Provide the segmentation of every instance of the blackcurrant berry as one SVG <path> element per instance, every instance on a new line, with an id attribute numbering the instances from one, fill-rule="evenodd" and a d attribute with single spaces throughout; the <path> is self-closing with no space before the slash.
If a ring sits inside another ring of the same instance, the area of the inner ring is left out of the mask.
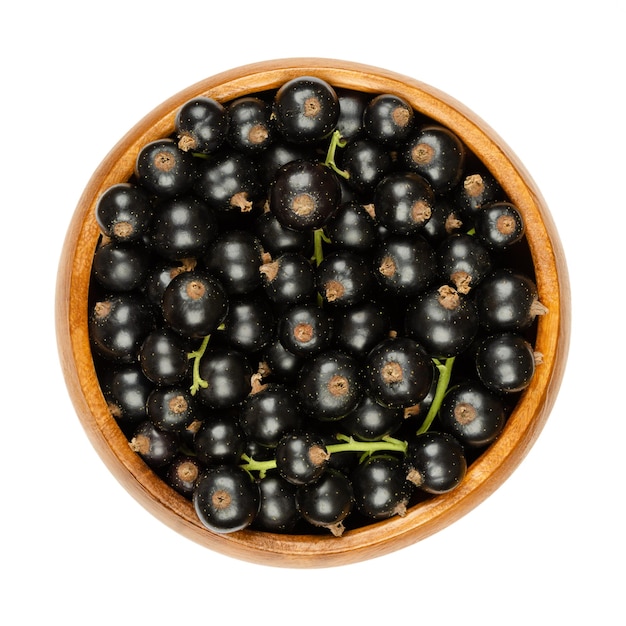
<path id="1" fill-rule="evenodd" d="M 196 513 L 202 524 L 211 531 L 218 533 L 227 533 L 239 531 L 247 527 L 253 522 L 259 507 L 260 498 L 258 485 L 251 477 L 247 471 L 236 465 L 221 465 L 204 470 L 197 482 L 193 495 L 193 502 Z"/>
<path id="2" fill-rule="evenodd" d="M 387 338 L 374 347 L 367 357 L 366 364 L 367 381 L 373 397 L 379 402 L 386 406 L 394 408 L 405 408 L 417 404 L 426 396 L 430 389 L 434 374 L 433 369 L 433 363 L 416 341 L 407 337 L 397 336 Z"/>
<path id="3" fill-rule="evenodd" d="M 520 331 L 530 327 L 538 315 L 543 315 L 547 313 L 547 308 L 539 301 L 537 289 L 535 282 L 524 274 L 503 268 L 494 271 L 484 279 L 476 289 L 475 298 L 480 323 L 488 332 L 507 331 Z"/>
<path id="4" fill-rule="evenodd" d="M 487 390 L 480 382 L 467 380 L 462 382 L 448 390 L 440 407 L 439 418 L 442 427 L 453 435 L 462 445 L 472 448 L 483 448 L 490 444 L 499 436 L 503 429 L 506 421 L 506 414 L 504 404 L 498 396 Z"/>
<path id="5" fill-rule="evenodd" d="M 337 310 L 334 315 L 335 339 L 337 346 L 344 351 L 357 356 L 364 356 L 388 335 L 390 324 L 390 317 L 386 309 L 380 302 L 373 300 L 365 300 L 365 301 Z"/>
<path id="6" fill-rule="evenodd" d="M 456 203 L 462 216 L 471 222 L 476 212 L 482 207 L 487 204 L 498 200 L 503 194 L 502 190 L 499 184 L 492 175 L 486 172 L 477 172 L 466 175 L 461 184 L 456 188 L 455 197 Z"/>
<path id="7" fill-rule="evenodd" d="M 182 433 L 200 418 L 196 402 L 187 389 L 180 387 L 156 387 L 150 394 L 146 402 L 146 411 L 149 419 L 159 430 Z"/>
<path id="8" fill-rule="evenodd" d="M 187 344 L 180 335 L 168 327 L 163 327 L 152 330 L 143 341 L 138 354 L 139 363 L 145 376 L 156 385 L 175 385 L 183 381 L 188 374 L 190 369 Z"/>
<path id="9" fill-rule="evenodd" d="M 167 138 L 153 141 L 145 145 L 138 153 L 135 166 L 135 175 L 140 185 L 148 191 L 161 196 L 171 196 L 187 192 L 191 187 L 196 176 L 196 163 L 192 155 L 181 150 L 173 139 Z"/>
<path id="10" fill-rule="evenodd" d="M 246 448 L 246 441 L 244 433 L 235 415 L 225 411 L 213 411 L 202 422 L 193 437 L 193 451 L 196 457 L 206 466 L 222 464 L 235 464 L 239 461 Z"/>
<path id="11" fill-rule="evenodd" d="M 228 117 L 224 105 L 212 98 L 204 96 L 199 96 L 186 102 L 179 108 L 175 120 L 175 125 L 178 141 L 178 146 L 184 151 L 203 153 L 213 153 L 224 143 L 228 128 Z"/>
<path id="12" fill-rule="evenodd" d="M 317 77 L 311 76 L 301 76 L 288 81 L 281 86 L 275 95 L 274 114 L 277 128 L 283 137 L 295 143 L 305 143 L 316 142 L 326 137 L 335 129 L 339 116 L 340 110 L 338 97 L 333 87 L 325 81 Z"/>
<path id="13" fill-rule="evenodd" d="M 241 296 L 251 293 L 261 286 L 261 276 L 258 270 L 262 264 L 262 247 L 260 241 L 250 232 L 243 230 L 230 230 L 221 234 L 213 243 L 205 259 L 206 268 L 220 283 L 229 295 Z"/>
<path id="14" fill-rule="evenodd" d="M 252 524 L 252 528 L 262 531 L 276 533 L 283 533 L 292 532 L 300 519 L 300 515 L 296 505 L 296 496 L 297 486 L 290 483 L 279 475 L 273 473 L 266 475 L 257 482 L 260 494 L 260 505 L 259 510 Z"/>
<path id="15" fill-rule="evenodd" d="M 219 227 L 216 216 L 214 211 L 196 197 L 186 194 L 172 198 L 165 198 L 156 203 L 153 218 L 149 232 L 149 240 L 152 250 L 165 259 L 172 261 L 180 261 L 190 258 L 197 258 L 206 252 L 209 245 L 218 235 Z"/>
<path id="16" fill-rule="evenodd" d="M 361 367 L 356 359 L 338 350 L 328 350 L 305 361 L 299 374 L 297 385 L 302 408 L 306 414 L 320 420 L 331 421 L 340 419 L 354 409 L 360 399 L 363 387 L 363 383 Z"/>
<path id="17" fill-rule="evenodd" d="M 345 529 L 343 522 L 352 510 L 354 502 L 354 496 L 351 482 L 342 472 L 328 467 L 316 481 L 300 486 L 297 491 L 296 497 L 297 507 L 300 514 L 306 521 L 314 526 L 328 529 L 335 536 L 341 536 Z"/>
<path id="18" fill-rule="evenodd" d="M 336 128 L 344 140 L 350 140 L 357 137 L 363 133 L 363 116 L 365 108 L 369 102 L 370 97 L 367 93 L 349 89 L 335 88 L 339 101 L 339 117 L 336 124 Z"/>
<path id="19" fill-rule="evenodd" d="M 298 356 L 305 357 L 317 354 L 329 347 L 333 338 L 333 320 L 330 314 L 324 309 L 312 304 L 303 304 L 292 307 L 283 313 L 278 320 L 277 327 L 278 338 L 284 347 Z"/>
<path id="20" fill-rule="evenodd" d="M 147 231 L 152 215 L 152 208 L 148 194 L 141 188 L 133 184 L 125 182 L 113 185 L 105 190 L 98 199 L 95 209 L 95 216 L 98 225 L 103 234 L 117 241 L 123 242 L 140 241 Z"/>
<path id="21" fill-rule="evenodd" d="M 253 371 L 247 356 L 240 351 L 224 348 L 215 348 L 206 352 L 201 359 L 199 369 L 200 378 L 205 382 L 207 386 L 200 386 L 197 392 L 197 396 L 203 403 L 212 408 L 223 409 L 237 406 L 244 400 L 251 390 L 251 379 Z"/>
<path id="22" fill-rule="evenodd" d="M 503 250 L 522 240 L 525 234 L 525 224 L 522 216 L 516 206 L 508 202 L 495 202 L 485 206 L 474 213 L 473 219 L 476 237 L 490 250 Z"/>
<path id="23" fill-rule="evenodd" d="M 341 170 L 347 173 L 347 185 L 361 197 L 366 198 L 370 197 L 377 184 L 392 170 L 393 162 L 391 154 L 383 145 L 369 138 L 358 138 L 349 142 L 342 150 L 338 160 Z"/>
<path id="24" fill-rule="evenodd" d="M 285 435 L 277 442 L 275 454 L 276 466 L 281 476 L 290 483 L 296 485 L 302 485 L 312 483 L 320 477 L 327 465 L 330 457 L 322 438 L 311 431 L 297 431 Z"/>
<path id="25" fill-rule="evenodd" d="M 153 383 L 146 378 L 137 362 L 116 367 L 112 369 L 108 368 L 102 374 L 100 380 L 101 387 L 109 410 L 118 423 L 124 430 L 146 419 L 146 403 L 149 396 L 154 387 Z"/>
<path id="26" fill-rule="evenodd" d="M 259 269 L 263 288 L 266 295 L 274 304 L 281 306 L 288 306 L 312 301 L 316 293 L 316 274 L 313 266 L 307 257 L 300 253 L 284 253 L 274 260 L 270 258 L 265 260 Z"/>
<path id="27" fill-rule="evenodd" d="M 406 513 L 409 501 L 413 490 L 412 485 L 406 478 L 406 471 L 402 459 L 389 455 L 377 454 L 370 457 L 354 469 L 349 476 L 353 487 L 355 506 L 356 510 L 367 517 L 376 520 L 387 519 L 395 515 L 403 517 Z"/>
<path id="28" fill-rule="evenodd" d="M 277 383 L 270 383 L 255 388 L 254 384 L 251 392 L 245 399 L 240 410 L 239 421 L 247 438 L 265 447 L 274 448 L 285 435 L 300 428 L 302 424 L 302 419 L 298 399 L 295 391 L 289 386 Z"/>
<path id="29" fill-rule="evenodd" d="M 469 348 L 478 332 L 479 326 L 478 312 L 473 300 L 464 297 L 447 284 L 419 295 L 408 304 L 405 316 L 405 333 L 419 343 L 430 357 L 441 359 L 457 356 Z"/>
<path id="30" fill-rule="evenodd" d="M 335 173 L 329 168 L 318 162 L 303 160 L 289 162 L 280 168 L 277 172 L 270 190 L 270 208 L 278 220 L 284 227 L 296 230 L 312 230 L 322 227 L 337 208 L 341 201 L 341 189 Z"/>
<path id="31" fill-rule="evenodd" d="M 154 327 L 155 320 L 151 306 L 144 297 L 136 293 L 132 292 L 105 295 L 96 302 L 91 309 L 88 321 L 89 335 L 98 354 L 106 359 L 129 363 L 135 361 L 141 344 L 145 338 Z"/>
<path id="32" fill-rule="evenodd" d="M 465 162 L 465 146 L 458 136 L 445 127 L 437 125 L 425 125 L 410 137 L 399 151 L 398 159 L 405 167 L 423 176 L 428 180 L 435 192 L 440 194 L 448 192 L 455 188 L 460 181 L 463 174 Z"/>
<path id="33" fill-rule="evenodd" d="M 150 420 L 147 419 L 138 425 L 129 441 L 130 448 L 140 456 L 149 467 L 154 468 L 161 468 L 166 466 L 177 456 L 179 449 L 179 440 L 175 433 L 158 429 Z"/>
<path id="34" fill-rule="evenodd" d="M 455 233 L 444 240 L 437 248 L 437 258 L 439 274 L 442 279 L 454 286 L 459 293 L 466 294 L 476 287 L 485 276 L 490 273 L 493 265 L 492 258 L 488 250 L 476 237 L 463 233 Z"/>
<path id="35" fill-rule="evenodd" d="M 219 282 L 207 273 L 198 271 L 183 272 L 172 279 L 164 291 L 162 301 L 162 311 L 164 319 L 172 329 L 185 336 L 193 338 L 201 338 L 213 333 L 225 319 L 228 309 L 228 300 L 225 290 Z"/>
<path id="36" fill-rule="evenodd" d="M 272 256 L 276 257 L 281 254 L 290 252 L 306 254 L 312 254 L 313 246 L 313 239 L 310 231 L 297 231 L 289 228 L 285 228 L 278 220 L 273 212 L 269 211 L 265 211 L 256 218 L 254 226 L 254 232 L 261 242 L 264 250 Z"/>
<path id="37" fill-rule="evenodd" d="M 529 385 L 534 375 L 535 369 L 539 356 L 534 353 L 532 345 L 523 337 L 515 333 L 502 333 L 487 337 L 481 341 L 476 352 L 476 369 L 481 382 L 490 390 L 507 394 L 521 391 Z"/>
<path id="38" fill-rule="evenodd" d="M 435 198 L 433 189 L 427 180 L 415 172 L 408 171 L 406 172 L 396 172 L 388 175 L 379 182 L 374 191 L 373 201 L 375 209 L 376 219 L 391 232 L 402 235 L 412 234 L 421 231 L 431 216 Z"/>
<path id="39" fill-rule="evenodd" d="M 107 290 L 121 292 L 128 292 L 141 288 L 150 270 L 151 258 L 147 249 L 139 244 L 118 243 L 114 239 L 98 247 L 94 254 L 93 261 L 93 275 L 96 281 Z"/>
<path id="40" fill-rule="evenodd" d="M 195 457 L 184 455 L 180 455 L 172 461 L 168 468 L 165 478 L 166 482 L 179 493 L 189 499 L 191 499 L 197 483 L 198 478 L 203 470 L 202 466 Z"/>
<path id="41" fill-rule="evenodd" d="M 356 201 L 349 201 L 341 204 L 324 226 L 324 232 L 330 240 L 332 250 L 349 250 L 359 253 L 368 253 L 377 243 L 377 237 L 378 229 L 375 221 L 366 206 Z"/>
<path id="42" fill-rule="evenodd" d="M 234 348 L 248 353 L 257 352 L 263 349 L 275 336 L 275 321 L 269 300 L 261 295 L 242 296 L 235 300 L 231 299 L 229 303 L 229 310 L 224 322 L 224 336 L 229 344 Z"/>
<path id="43" fill-rule="evenodd" d="M 371 268 L 361 254 L 347 250 L 341 250 L 326 255 L 317 268 L 316 277 L 318 290 L 325 304 L 335 307 L 349 307 L 361 302 L 371 295 L 375 283 Z"/>
<path id="44" fill-rule="evenodd" d="M 382 93 L 373 97 L 365 108 L 363 116 L 363 126 L 368 137 L 381 144 L 393 146 L 397 146 L 405 140 L 413 128 L 415 115 L 412 107 L 405 99 L 393 94 Z"/>
<path id="45" fill-rule="evenodd" d="M 356 407 L 341 420 L 341 428 L 343 433 L 362 441 L 378 441 L 387 436 L 394 434 L 402 425 L 404 418 L 403 409 L 384 406 L 374 399 L 370 392 L 366 390 Z"/>
<path id="46" fill-rule="evenodd" d="M 463 448 L 459 442 L 451 434 L 432 431 L 417 435 L 414 440 L 409 443 L 406 462 L 407 466 L 407 479 L 422 491 L 435 495 L 449 492 L 458 487 L 466 475 L 467 467 L 467 462 Z"/>
<path id="47" fill-rule="evenodd" d="M 373 257 L 374 269 L 374 275 L 380 284 L 389 294 L 403 297 L 417 295 L 429 287 L 435 280 L 437 276 L 437 259 L 435 251 L 429 243 L 420 235 L 409 236 L 397 235 L 390 235 L 379 245 Z"/>
<path id="48" fill-rule="evenodd" d="M 261 98 L 253 96 L 245 96 L 232 101 L 227 107 L 228 120 L 229 124 L 227 138 L 230 145 L 237 150 L 243 152 L 256 153 L 265 149 L 271 144 L 274 138 L 274 126 L 271 118 L 272 108 L 270 104 Z"/>

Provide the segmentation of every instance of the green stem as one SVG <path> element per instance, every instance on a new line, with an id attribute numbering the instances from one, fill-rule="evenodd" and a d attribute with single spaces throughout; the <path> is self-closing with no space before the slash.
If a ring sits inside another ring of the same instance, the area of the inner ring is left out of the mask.
<path id="1" fill-rule="evenodd" d="M 421 434 L 427 432 L 431 425 L 439 410 L 444 397 L 447 391 L 451 377 L 455 357 L 450 357 L 443 363 L 436 359 L 432 359 L 439 371 L 439 375 L 433 400 L 428 412 L 420 428 L 418 429 L 416 434 Z"/>
<path id="2" fill-rule="evenodd" d="M 326 235 L 323 230 L 323 228 L 319 228 L 314 231 L 314 253 L 312 261 L 314 262 L 316 266 L 319 266 L 323 260 L 324 256 L 323 251 L 323 243 L 330 243 L 331 241 Z"/>
<path id="3" fill-rule="evenodd" d="M 336 164 L 335 159 L 335 155 L 337 147 L 344 148 L 347 142 L 342 138 L 339 130 L 335 130 L 332 135 L 330 143 L 324 163 L 324 165 L 329 167 L 339 175 L 346 179 L 349 179 L 349 172 L 340 169 Z"/>
<path id="4" fill-rule="evenodd" d="M 326 450 L 329 455 L 345 452 L 360 452 L 369 455 L 379 451 L 406 453 L 408 445 L 407 441 L 404 441 L 390 437 L 385 437 L 377 441 L 370 442 L 358 441 L 349 436 L 338 434 L 336 438 L 344 443 L 326 445 Z M 275 459 L 271 459 L 263 461 L 257 461 L 244 453 L 241 458 L 243 462 L 239 465 L 250 473 L 255 472 L 259 472 L 259 478 L 263 478 L 269 470 L 276 469 L 277 465 Z"/>
<path id="5" fill-rule="evenodd" d="M 187 354 L 188 359 L 193 359 L 193 370 L 192 368 L 193 375 L 192 384 L 190 388 L 190 394 L 195 395 L 199 389 L 208 387 L 208 382 L 201 378 L 199 369 L 201 360 L 208 346 L 210 335 L 206 335 L 203 339 L 202 343 L 198 349 Z"/>

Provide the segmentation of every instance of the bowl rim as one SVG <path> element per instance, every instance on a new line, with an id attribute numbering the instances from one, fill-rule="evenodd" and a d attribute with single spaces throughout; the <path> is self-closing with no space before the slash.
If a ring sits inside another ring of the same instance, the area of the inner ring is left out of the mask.
<path id="1" fill-rule="evenodd" d="M 386 69 L 355 62 L 325 58 L 299 57 L 255 62 L 210 76 L 182 90 L 161 103 L 132 127 L 113 147 L 94 172 L 79 199 L 67 231 L 58 267 L 55 307 L 56 336 L 61 367 L 73 406 L 91 443 L 111 473 L 142 506 L 176 532 L 212 550 L 247 561 L 285 567 L 326 567 L 351 563 L 380 556 L 412 544 L 438 532 L 472 510 L 500 487 L 520 464 L 540 434 L 554 404 L 564 372 L 569 346 L 570 320 L 570 286 L 564 253 L 553 219 L 538 188 L 518 158 L 493 129 L 467 107 L 449 95 L 418 80 Z M 87 301 L 91 262 L 100 233 L 93 213 L 98 196 L 112 184 L 128 180 L 133 171 L 136 156 L 144 144 L 173 133 L 176 111 L 183 102 L 202 94 L 224 102 L 245 95 L 276 88 L 289 79 L 314 74 L 337 87 L 372 93 L 394 93 L 407 99 L 415 109 L 453 130 L 496 178 L 526 220 L 528 245 L 534 262 L 539 296 L 550 312 L 538 320 L 535 348 L 544 357 L 523 397 L 523 402 L 513 411 L 500 438 L 469 467 L 466 478 L 457 489 L 413 506 L 404 517 L 396 517 L 347 532 L 340 538 L 322 535 L 281 535 L 249 530 L 219 535 L 202 527 L 190 502 L 163 483 L 130 448 L 127 441 L 108 409 L 96 377 L 87 330 Z"/>

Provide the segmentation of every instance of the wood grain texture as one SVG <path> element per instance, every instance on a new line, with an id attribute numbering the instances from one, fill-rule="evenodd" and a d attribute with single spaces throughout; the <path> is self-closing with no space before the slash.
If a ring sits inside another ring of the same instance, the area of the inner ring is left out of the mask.
<path id="1" fill-rule="evenodd" d="M 548 209 L 531 176 L 500 137 L 487 124 L 453 98 L 414 79 L 380 68 L 331 59 L 297 58 L 251 64 L 213 76 L 191 86 L 168 99 L 136 124 L 113 148 L 94 173 L 81 196 L 68 229 L 58 271 L 56 299 L 56 327 L 60 362 L 75 410 L 95 450 L 118 481 L 145 508 L 171 528 L 205 547 L 247 561 L 283 567 L 326 567 L 352 563 L 386 554 L 424 539 L 465 515 L 497 489 L 519 465 L 541 432 L 557 396 L 567 358 L 570 328 L 570 293 L 566 263 L 558 234 Z M 148 142 L 173 133 L 176 110 L 190 98 L 203 94 L 224 101 L 259 91 L 276 88 L 289 79 L 311 73 L 334 85 L 371 93 L 395 93 L 407 99 L 414 108 L 453 130 L 481 159 L 522 214 L 527 226 L 527 239 L 534 262 L 540 299 L 550 311 L 539 319 L 535 349 L 543 354 L 543 361 L 501 436 L 470 468 L 463 484 L 456 490 L 412 507 L 404 518 L 397 517 L 346 533 L 340 538 L 329 536 L 284 536 L 252 531 L 216 536 L 198 522 L 191 504 L 159 480 L 132 450 L 108 410 L 94 370 L 87 328 L 87 300 L 92 260 L 99 233 L 94 214 L 97 198 L 110 185 L 127 180 L 132 173 L 137 152 Z"/>

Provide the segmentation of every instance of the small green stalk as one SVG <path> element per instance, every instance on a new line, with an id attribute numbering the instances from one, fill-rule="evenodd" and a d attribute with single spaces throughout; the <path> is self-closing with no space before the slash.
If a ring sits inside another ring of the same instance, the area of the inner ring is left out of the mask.
<path id="1" fill-rule="evenodd" d="M 439 372 L 439 375 L 435 393 L 432 403 L 421 427 L 417 430 L 416 434 L 421 434 L 427 432 L 431 425 L 439 410 L 444 397 L 447 391 L 451 377 L 455 357 L 449 357 L 443 364 L 437 359 L 432 359 Z"/>
<path id="2" fill-rule="evenodd" d="M 339 433 L 336 438 L 344 443 L 326 445 L 326 450 L 329 455 L 345 452 L 359 452 L 364 453 L 364 456 L 370 456 L 376 452 L 397 452 L 405 454 L 408 446 L 407 442 L 390 437 L 384 437 L 378 441 L 368 442 L 358 441 L 351 437 Z M 260 461 L 256 461 L 245 453 L 241 457 L 243 462 L 239 465 L 249 473 L 258 472 L 259 478 L 263 478 L 269 470 L 276 469 L 277 465 L 275 459 Z"/>
<path id="3" fill-rule="evenodd" d="M 346 179 L 349 179 L 349 172 L 339 169 L 335 161 L 335 155 L 337 147 L 344 148 L 347 142 L 342 138 L 339 130 L 335 130 L 332 135 L 330 143 L 324 163 L 325 166 L 329 167 L 340 176 Z"/>
<path id="4" fill-rule="evenodd" d="M 319 228 L 314 231 L 314 254 L 312 260 L 316 266 L 320 265 L 324 258 L 323 249 L 323 243 L 331 243 L 331 240 L 327 237 L 322 228 Z"/>
<path id="5" fill-rule="evenodd" d="M 187 354 L 188 359 L 193 359 L 193 370 L 192 368 L 193 376 L 192 383 L 190 390 L 191 395 L 195 395 L 199 389 L 208 387 L 208 382 L 201 378 L 199 369 L 201 360 L 208 346 L 210 335 L 206 335 L 203 339 L 202 343 L 198 349 Z"/>

